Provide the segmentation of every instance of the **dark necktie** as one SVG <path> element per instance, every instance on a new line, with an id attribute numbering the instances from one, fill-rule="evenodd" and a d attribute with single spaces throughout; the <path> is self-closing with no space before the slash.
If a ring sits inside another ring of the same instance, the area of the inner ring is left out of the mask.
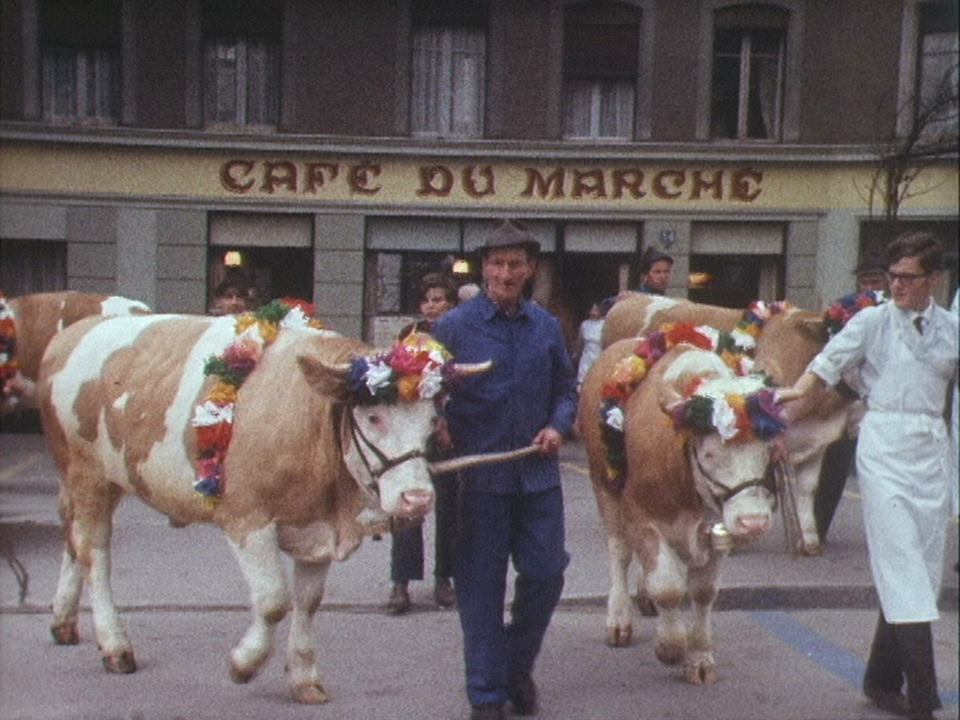
<path id="1" fill-rule="evenodd" d="M 922 335 L 924 331 L 924 323 L 925 319 L 921 316 L 917 316 L 913 321 L 913 325 L 914 324 L 918 332 Z"/>

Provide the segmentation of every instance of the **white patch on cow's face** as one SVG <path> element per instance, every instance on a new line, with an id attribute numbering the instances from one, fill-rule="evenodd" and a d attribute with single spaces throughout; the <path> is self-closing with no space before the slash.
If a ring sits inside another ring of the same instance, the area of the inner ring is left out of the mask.
<path id="1" fill-rule="evenodd" d="M 710 433 L 692 439 L 694 459 L 693 470 L 695 483 L 701 495 L 715 498 L 722 508 L 722 520 L 728 531 L 737 539 L 751 539 L 763 534 L 771 528 L 775 496 L 769 489 L 755 484 L 766 477 L 771 455 L 771 444 L 758 441 L 728 443 L 724 444 L 718 434 Z M 724 501 L 724 495 L 733 495 Z"/>
<path id="2" fill-rule="evenodd" d="M 346 439 L 344 450 L 344 460 L 352 476 L 365 488 L 378 487 L 381 509 L 388 514 L 410 517 L 422 517 L 432 509 L 434 493 L 425 458 L 419 453 L 383 471 L 385 464 L 378 453 L 390 464 L 415 451 L 423 452 L 433 427 L 435 409 L 432 401 L 415 401 L 384 405 L 358 406 L 351 409 L 358 433 L 357 437 Z"/>

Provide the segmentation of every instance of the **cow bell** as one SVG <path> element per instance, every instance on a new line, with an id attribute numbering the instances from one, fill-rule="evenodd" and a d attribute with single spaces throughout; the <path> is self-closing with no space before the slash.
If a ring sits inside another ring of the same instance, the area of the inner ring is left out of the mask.
<path id="1" fill-rule="evenodd" d="M 733 548 L 734 542 L 732 536 L 722 522 L 717 522 L 711 526 L 709 532 L 711 545 L 712 549 L 718 552 L 728 552 Z"/>

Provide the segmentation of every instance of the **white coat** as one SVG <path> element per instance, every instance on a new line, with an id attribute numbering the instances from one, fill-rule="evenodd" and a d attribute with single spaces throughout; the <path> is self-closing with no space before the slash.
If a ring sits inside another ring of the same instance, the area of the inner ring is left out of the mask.
<path id="1" fill-rule="evenodd" d="M 579 326 L 579 339 L 581 346 L 581 354 L 579 359 L 577 380 L 578 386 L 582 384 L 588 370 L 600 355 L 602 350 L 601 344 L 604 319 L 586 319 Z"/>
<path id="2" fill-rule="evenodd" d="M 858 369 L 861 389 L 867 408 L 860 430 L 857 454 L 857 474 L 863 499 L 864 520 L 872 572 L 885 618 L 892 623 L 925 622 L 938 619 L 937 601 L 942 574 L 946 527 L 956 467 L 950 455 L 950 442 L 943 415 L 949 384 L 958 377 L 958 316 L 934 304 L 927 328 L 922 335 L 914 328 L 910 314 L 891 303 L 859 311 L 810 364 L 809 369 L 833 387 L 845 371 Z"/>

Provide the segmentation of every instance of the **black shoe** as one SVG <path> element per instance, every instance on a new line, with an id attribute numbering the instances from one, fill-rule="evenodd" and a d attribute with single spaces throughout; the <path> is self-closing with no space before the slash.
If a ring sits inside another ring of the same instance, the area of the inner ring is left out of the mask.
<path id="1" fill-rule="evenodd" d="M 864 687 L 864 694 L 879 708 L 888 712 L 904 717 L 911 717 L 911 711 L 906 698 L 902 693 L 881 690 L 876 688 L 868 688 Z"/>
<path id="2" fill-rule="evenodd" d="M 472 706 L 471 711 L 470 720 L 506 720 L 506 715 L 504 705 L 499 703 L 489 703 Z"/>
<path id="3" fill-rule="evenodd" d="M 537 688 L 531 674 L 527 672 L 514 674 L 509 684 L 508 693 L 515 714 L 522 716 L 535 715 L 538 711 L 538 697 Z"/>
<path id="4" fill-rule="evenodd" d="M 452 607 L 456 602 L 455 594 L 450 578 L 438 578 L 436 582 L 434 595 L 436 604 L 441 607 Z"/>
<path id="5" fill-rule="evenodd" d="M 388 610 L 391 614 L 396 615 L 404 614 L 410 610 L 411 602 L 406 583 L 396 583 L 393 587 L 388 603 Z"/>

